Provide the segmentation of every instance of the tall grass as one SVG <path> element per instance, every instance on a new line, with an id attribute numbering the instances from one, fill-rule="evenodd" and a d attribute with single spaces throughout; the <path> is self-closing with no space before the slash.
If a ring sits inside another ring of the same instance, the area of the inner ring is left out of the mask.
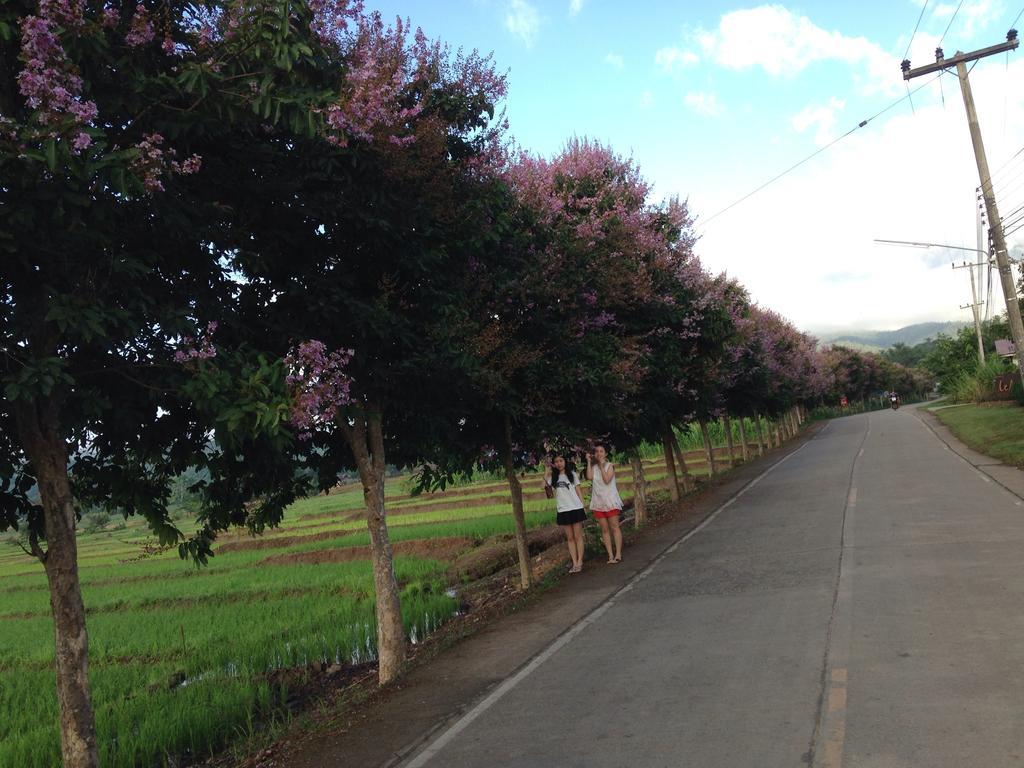
<path id="1" fill-rule="evenodd" d="M 1000 358 L 988 358 L 984 364 L 979 363 L 973 370 L 963 371 L 955 375 L 943 383 L 943 389 L 951 401 L 958 403 L 982 402 L 994 399 L 994 381 L 998 375 L 1010 372 L 1012 368 Z M 1016 393 L 1019 397 L 1019 387 L 1015 384 Z"/>

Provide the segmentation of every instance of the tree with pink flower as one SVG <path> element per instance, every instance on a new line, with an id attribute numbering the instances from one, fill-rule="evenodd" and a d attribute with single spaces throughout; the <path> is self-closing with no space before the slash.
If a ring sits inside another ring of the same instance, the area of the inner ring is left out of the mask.
<path id="1" fill-rule="evenodd" d="M 423 82 L 421 63 L 393 55 L 386 28 L 357 2 L 152 2 L 108 4 L 99 0 L 14 0 L 0 6 L 0 31 L 9 43 L 0 48 L 0 378 L 0 529 L 26 528 L 29 552 L 44 566 L 52 598 L 63 764 L 77 768 L 96 766 L 98 758 L 88 667 L 88 634 L 78 575 L 75 530 L 78 504 L 97 504 L 144 516 L 163 544 L 179 544 L 182 556 L 208 557 L 216 532 L 241 523 L 258 531 L 280 519 L 281 510 L 298 492 L 284 421 L 285 368 L 280 359 L 259 355 L 236 320 L 242 297 L 232 261 L 246 221 L 237 192 L 214 182 L 226 164 L 258 177 L 296 178 L 297 166 L 272 164 L 289 146 L 322 147 L 331 152 L 352 140 L 400 149 L 410 141 L 417 109 L 396 96 L 416 101 L 415 84 Z M 176 472 L 198 467 L 210 470 L 199 532 L 186 538 L 168 517 L 166 490 Z M 379 101 L 373 96 L 383 79 L 395 86 Z"/>

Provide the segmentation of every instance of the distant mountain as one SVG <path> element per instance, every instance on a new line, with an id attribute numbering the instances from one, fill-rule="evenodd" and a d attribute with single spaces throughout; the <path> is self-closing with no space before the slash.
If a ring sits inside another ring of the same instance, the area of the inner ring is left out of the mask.
<path id="1" fill-rule="evenodd" d="M 875 350 L 887 349 L 898 343 L 914 346 L 930 338 L 934 338 L 940 334 L 951 336 L 967 324 L 960 322 L 927 322 L 907 326 L 899 329 L 888 331 L 853 330 L 819 334 L 818 337 L 823 343 L 848 346 L 860 349 Z"/>

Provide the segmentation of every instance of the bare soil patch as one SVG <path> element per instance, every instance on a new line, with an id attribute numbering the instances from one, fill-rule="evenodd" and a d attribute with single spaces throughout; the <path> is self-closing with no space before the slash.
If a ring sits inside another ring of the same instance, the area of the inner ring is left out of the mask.
<path id="1" fill-rule="evenodd" d="M 415 540 L 399 542 L 392 545 L 394 555 L 418 557 L 427 559 L 454 560 L 463 552 L 473 546 L 473 540 L 467 537 L 446 537 L 446 538 Z M 286 553 L 270 556 L 259 562 L 263 565 L 283 565 L 337 563 L 358 560 L 369 560 L 371 549 L 367 546 L 355 546 L 306 552 Z"/>
<path id="2" fill-rule="evenodd" d="M 344 537 L 355 531 L 331 530 L 313 534 L 294 536 L 278 536 L 267 538 L 253 538 L 245 540 L 227 542 L 219 546 L 216 551 L 221 554 L 231 552 L 286 548 L 295 545 Z"/>

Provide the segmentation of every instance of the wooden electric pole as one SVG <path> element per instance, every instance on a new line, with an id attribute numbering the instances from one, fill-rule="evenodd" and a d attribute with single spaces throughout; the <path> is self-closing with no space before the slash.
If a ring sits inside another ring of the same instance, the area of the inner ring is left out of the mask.
<path id="1" fill-rule="evenodd" d="M 996 260 L 1006 305 L 1010 329 L 1014 344 L 1018 366 L 1024 375 L 1024 329 L 1003 229 L 997 206 L 968 74 L 966 63 L 992 55 L 1016 49 L 1018 45 L 1017 30 L 1011 29 L 1007 34 L 1006 42 L 968 53 L 958 53 L 950 59 L 945 59 L 941 48 L 936 48 L 936 63 L 911 70 L 909 59 L 902 62 L 903 75 L 905 80 L 938 71 L 956 68 L 963 97 L 988 220 L 990 225 Z"/>
<path id="2" fill-rule="evenodd" d="M 972 301 L 971 305 L 963 305 L 959 308 L 964 309 L 969 306 L 972 310 L 977 339 L 979 361 L 983 366 L 985 362 L 984 344 L 979 309 L 982 304 L 978 299 L 974 269 L 976 265 L 965 261 L 960 265 L 952 264 L 953 269 L 961 269 L 965 268 L 969 270 L 971 283 Z"/>

